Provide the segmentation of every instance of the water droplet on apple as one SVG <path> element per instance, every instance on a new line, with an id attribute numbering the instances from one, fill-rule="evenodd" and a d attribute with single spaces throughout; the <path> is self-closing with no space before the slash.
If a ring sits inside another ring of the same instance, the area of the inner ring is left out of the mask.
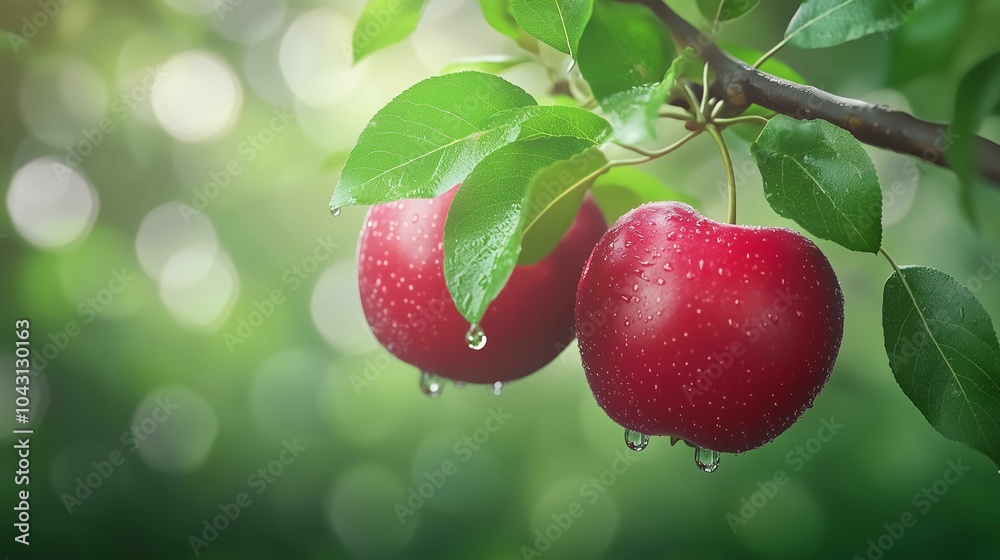
<path id="1" fill-rule="evenodd" d="M 721 454 L 718 452 L 696 447 L 695 454 L 696 465 L 703 471 L 709 473 L 714 472 L 718 467 L 720 462 Z"/>
<path id="2" fill-rule="evenodd" d="M 500 396 L 504 387 L 504 382 L 497 381 L 489 386 L 489 390 L 492 394 L 496 396 Z"/>
<path id="3" fill-rule="evenodd" d="M 476 350 L 480 350 L 484 348 L 487 342 L 487 337 L 481 328 L 476 324 L 472 324 L 466 335 L 466 341 L 470 349 Z"/>
<path id="4" fill-rule="evenodd" d="M 628 447 L 634 451 L 642 451 L 647 447 L 649 440 L 649 436 L 631 430 L 625 429 L 625 440 Z"/>
<path id="5" fill-rule="evenodd" d="M 424 395 L 433 398 L 439 397 L 443 389 L 443 384 L 438 376 L 428 372 L 421 372 L 420 377 L 420 388 Z"/>
<path id="6" fill-rule="evenodd" d="M 341 213 L 341 208 L 337 207 L 331 207 L 330 210 L 332 216 L 334 217 L 338 217 Z"/>

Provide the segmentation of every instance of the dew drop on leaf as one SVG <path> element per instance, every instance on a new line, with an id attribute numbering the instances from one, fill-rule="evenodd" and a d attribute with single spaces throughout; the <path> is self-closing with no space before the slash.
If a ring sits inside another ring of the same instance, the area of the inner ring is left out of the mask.
<path id="1" fill-rule="evenodd" d="M 480 350 L 484 348 L 487 342 L 487 338 L 484 332 L 477 324 L 472 324 L 466 335 L 466 341 L 470 349 L 476 350 Z"/>

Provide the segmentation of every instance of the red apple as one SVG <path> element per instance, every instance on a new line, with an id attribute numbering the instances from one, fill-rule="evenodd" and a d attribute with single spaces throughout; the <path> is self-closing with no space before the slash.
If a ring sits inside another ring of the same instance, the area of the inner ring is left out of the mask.
<path id="1" fill-rule="evenodd" d="M 809 240 L 793 230 L 721 224 L 705 218 L 688 205 L 677 203 L 653 203 L 637 208 L 621 218 L 601 239 L 590 257 L 578 287 L 576 325 L 584 368 L 597 402 L 616 423 L 639 434 L 673 436 L 708 451 L 741 453 L 768 443 L 794 423 L 811 404 L 828 379 L 840 347 L 843 330 L 843 296 L 834 271 L 821 251 Z"/>
<path id="2" fill-rule="evenodd" d="M 359 284 L 364 313 L 375 336 L 393 355 L 425 372 L 454 380 L 473 383 L 505 382 L 529 375 L 552 361 L 573 339 L 574 290 L 589 254 L 608 226 L 592 198 L 586 198 L 571 228 L 550 255 L 533 265 L 516 267 L 505 287 L 488 309 L 480 325 L 488 340 L 483 349 L 473 350 L 465 339 L 471 325 L 457 310 L 447 289 L 443 273 L 443 235 L 447 213 L 458 186 L 434 199 L 411 199 L 375 206 L 369 212 L 359 245 Z"/>

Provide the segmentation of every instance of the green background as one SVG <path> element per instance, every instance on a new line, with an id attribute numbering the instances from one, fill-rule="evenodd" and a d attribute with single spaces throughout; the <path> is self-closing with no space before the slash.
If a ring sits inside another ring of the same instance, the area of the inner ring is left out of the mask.
<path id="1" fill-rule="evenodd" d="M 244 491 L 252 501 L 200 554 L 205 558 L 520 558 L 542 530 L 559 534 L 543 558 L 853 558 L 909 511 L 917 523 L 892 543 L 884 558 L 1000 558 L 1000 474 L 987 458 L 937 435 L 895 385 L 882 347 L 881 288 L 890 271 L 884 260 L 819 242 L 839 274 L 847 300 L 846 332 L 838 363 L 828 386 L 800 421 L 766 448 L 727 457 L 711 476 L 695 468 L 692 449 L 656 438 L 623 473 L 608 475 L 624 445 L 621 431 L 593 402 L 574 349 L 496 398 L 482 386 L 447 387 L 439 400 L 422 397 L 413 368 L 389 358 L 369 334 L 357 298 L 353 260 L 365 208 L 347 208 L 335 219 L 326 207 L 344 157 L 370 116 L 399 92 L 460 57 L 516 52 L 516 45 L 485 26 L 475 1 L 431 0 L 415 37 L 350 67 L 345 51 L 361 2 L 302 0 L 190 0 L 33 2 L 18 0 L 0 6 L 0 166 L 6 211 L 0 214 L 0 333 L 3 548 L 11 558 L 178 558 L 194 556 L 189 540 Z M 949 120 L 958 79 L 999 45 L 1000 2 L 933 0 L 901 30 L 822 51 L 785 50 L 778 56 L 817 86 L 940 120 Z M 994 319 L 1000 318 L 1000 274 L 981 268 L 1000 253 L 997 189 L 980 189 L 978 233 L 960 217 L 955 176 L 937 168 L 918 169 L 904 156 L 871 150 L 887 197 L 885 244 L 900 263 L 932 265 L 971 287 Z M 32 376 L 31 547 L 13 545 L 13 322 L 29 317 L 34 351 L 61 339 L 68 321 L 80 327 Z M 724 176 L 714 145 L 702 138 L 650 168 L 668 184 L 702 199 L 702 211 L 719 220 L 725 216 Z M 780 38 L 797 2 L 768 2 L 724 30 L 724 40 L 765 50 Z M 791 226 L 768 209 L 745 141 L 732 134 L 743 223 Z M 395 507 L 449 459 L 457 468 L 402 525 Z M 727 515 L 734 514 L 781 470 L 789 480 L 734 534 Z M 51 161 L 62 162 L 103 120 L 113 123 L 64 183 L 56 180 Z M 970 468 L 927 512 L 912 498 L 942 478 L 952 460 Z M 504 76 L 536 94 L 545 93 L 546 72 L 538 65 L 515 69 Z M 229 339 L 277 289 L 281 300 L 240 345 Z M 281 458 L 285 441 L 306 448 L 266 484 L 250 475 Z M 11 203 L 11 191 L 66 196 L 39 209 Z M 462 438 L 478 435 L 500 408 L 509 418 L 474 451 Z M 101 484 L 69 511 L 63 502 L 88 475 Z M 576 501 L 583 512 L 565 531 L 549 528 Z M 603 473 L 607 489 L 593 501 L 580 487 Z M 205 190 L 234 160 L 240 168 L 223 189 Z M 169 68 L 163 85 L 143 90 L 146 70 Z M 135 277 L 118 294 L 105 293 L 116 271 Z M 813 439 L 830 419 L 844 427 L 820 446 Z M 264 133 L 276 114 L 294 116 L 279 132 Z M 123 436 L 134 426 L 153 428 L 141 443 Z M 993 117 L 981 133 L 1000 140 L 1000 119 Z M 122 458 L 106 477 L 94 469 L 113 456 Z M 153 409 L 166 398 L 178 408 L 165 418 Z M 695 2 L 670 2 L 694 20 Z M 176 205 L 208 203 L 194 216 Z M 22 17 L 46 22 L 33 34 Z M 25 43 L 10 40 L 8 31 L 33 36 Z M 664 142 L 684 131 L 665 128 Z M 800 445 L 810 461 L 793 459 Z"/>

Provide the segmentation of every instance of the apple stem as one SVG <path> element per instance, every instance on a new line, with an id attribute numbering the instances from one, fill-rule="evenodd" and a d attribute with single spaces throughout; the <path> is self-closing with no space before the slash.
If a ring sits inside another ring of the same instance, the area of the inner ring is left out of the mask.
<path id="1" fill-rule="evenodd" d="M 709 76 L 709 66 L 706 61 L 703 70 L 703 86 L 699 113 L 704 116 L 708 111 L 709 89 L 710 91 Z"/>
<path id="2" fill-rule="evenodd" d="M 705 129 L 715 142 L 719 149 L 722 156 L 727 177 L 729 204 L 729 209 L 728 222 L 731 224 L 736 224 L 737 214 L 737 201 L 735 172 L 730 152 L 720 131 L 714 124 L 710 124 Z"/>
<path id="3" fill-rule="evenodd" d="M 666 155 L 676 150 L 701 133 L 701 130 L 696 130 L 689 133 L 679 140 L 667 147 L 657 151 L 650 151 L 634 146 L 618 143 L 616 145 L 642 155 L 642 158 L 629 160 L 620 160 L 611 162 L 601 170 L 606 171 L 613 167 L 643 164 Z"/>

